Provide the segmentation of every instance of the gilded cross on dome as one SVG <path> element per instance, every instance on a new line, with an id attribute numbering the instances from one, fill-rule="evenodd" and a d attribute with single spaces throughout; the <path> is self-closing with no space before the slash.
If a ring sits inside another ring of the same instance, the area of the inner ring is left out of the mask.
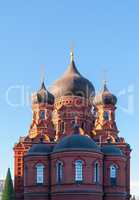
<path id="1" fill-rule="evenodd" d="M 73 42 L 70 49 L 70 61 L 73 62 L 74 60 L 74 47 Z"/>

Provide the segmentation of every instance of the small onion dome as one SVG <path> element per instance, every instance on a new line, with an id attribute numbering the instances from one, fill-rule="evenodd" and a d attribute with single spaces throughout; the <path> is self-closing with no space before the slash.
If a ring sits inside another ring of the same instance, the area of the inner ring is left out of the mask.
<path id="1" fill-rule="evenodd" d="M 33 95 L 32 99 L 32 103 L 35 104 L 39 103 L 40 104 L 41 103 L 54 104 L 54 96 L 47 90 L 45 86 L 44 82 L 43 80 L 41 87 L 41 88 L 38 92 Z"/>
<path id="2" fill-rule="evenodd" d="M 94 101 L 93 100 L 94 105 L 98 105 L 100 104 L 104 105 L 102 104 L 107 105 L 116 105 L 117 101 L 117 97 L 110 92 L 107 87 L 106 82 L 104 82 L 104 85 L 102 90 L 95 96 Z"/>
<path id="3" fill-rule="evenodd" d="M 123 154 L 121 150 L 117 147 L 115 146 L 117 145 L 108 144 L 110 145 L 107 145 L 103 146 L 101 150 L 104 154 L 105 155 L 119 156 L 123 156 Z"/>
<path id="4" fill-rule="evenodd" d="M 71 52 L 71 61 L 69 66 L 67 70 L 64 74 L 59 80 L 55 81 L 53 85 L 51 87 L 51 93 L 57 98 L 63 96 L 79 96 L 83 97 L 88 98 L 94 97 L 95 93 L 95 91 L 94 87 L 91 82 L 82 76 L 79 72 L 75 65 L 73 52 Z"/>
<path id="5" fill-rule="evenodd" d="M 99 147 L 97 145 L 90 137 L 77 134 L 72 134 L 74 135 L 64 137 L 54 148 L 53 152 L 55 153 L 55 152 L 72 151 L 88 151 L 99 152 L 99 153 L 101 152 Z"/>
<path id="6" fill-rule="evenodd" d="M 28 156 L 32 156 L 45 155 L 49 155 L 47 154 L 51 153 L 51 149 L 47 144 L 43 143 L 38 143 L 40 144 L 34 144 L 29 150 L 26 155 Z"/>

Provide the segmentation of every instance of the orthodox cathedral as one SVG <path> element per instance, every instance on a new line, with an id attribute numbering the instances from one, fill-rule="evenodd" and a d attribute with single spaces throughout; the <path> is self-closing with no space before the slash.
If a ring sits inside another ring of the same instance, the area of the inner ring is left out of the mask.
<path id="1" fill-rule="evenodd" d="M 28 133 L 26 137 L 21 137 L 14 147 L 14 185 L 16 196 L 16 200 L 130 200 L 130 156 L 131 150 L 129 145 L 125 142 L 124 138 L 119 137 L 119 132 L 116 125 L 115 115 L 117 99 L 109 90 L 105 81 L 99 93 L 95 95 L 95 89 L 93 85 L 90 81 L 80 74 L 75 64 L 73 51 L 71 51 L 70 58 L 70 63 L 65 73 L 58 80 L 54 82 L 49 91 L 48 91 L 43 80 L 39 90 L 32 95 L 32 111 L 33 115 L 31 124 Z"/>

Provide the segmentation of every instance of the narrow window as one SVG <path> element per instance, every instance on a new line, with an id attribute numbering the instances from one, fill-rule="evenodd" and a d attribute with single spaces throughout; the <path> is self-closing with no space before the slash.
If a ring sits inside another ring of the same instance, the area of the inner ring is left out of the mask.
<path id="1" fill-rule="evenodd" d="M 100 169 L 99 164 L 98 162 L 95 162 L 94 167 L 94 181 L 95 183 L 99 183 L 100 179 L 100 172 L 99 169 L 100 171 L 99 167 Z"/>
<path id="2" fill-rule="evenodd" d="M 109 112 L 107 111 L 105 111 L 103 115 L 104 119 L 104 120 L 109 121 Z"/>
<path id="3" fill-rule="evenodd" d="M 44 165 L 42 164 L 37 164 L 36 169 L 36 178 L 37 184 L 43 184 L 44 182 Z"/>
<path id="4" fill-rule="evenodd" d="M 56 179 L 57 183 L 61 184 L 60 183 L 62 182 L 63 176 L 63 163 L 60 161 L 59 160 L 56 164 Z"/>
<path id="5" fill-rule="evenodd" d="M 62 133 L 66 132 L 65 131 L 65 123 L 63 122 L 61 122 L 61 127 L 60 128 Z"/>
<path id="6" fill-rule="evenodd" d="M 40 111 L 40 119 L 43 120 L 45 119 L 45 111 Z"/>
<path id="7" fill-rule="evenodd" d="M 28 168 L 26 164 L 24 167 L 24 186 L 28 185 L 27 184 L 28 171 Z"/>
<path id="8" fill-rule="evenodd" d="M 75 161 L 75 181 L 78 182 L 82 182 L 83 180 L 83 161 L 82 160 L 79 160 Z"/>
<path id="9" fill-rule="evenodd" d="M 115 186 L 117 183 L 117 167 L 115 165 L 111 165 L 110 168 L 110 179 L 111 185 Z"/>

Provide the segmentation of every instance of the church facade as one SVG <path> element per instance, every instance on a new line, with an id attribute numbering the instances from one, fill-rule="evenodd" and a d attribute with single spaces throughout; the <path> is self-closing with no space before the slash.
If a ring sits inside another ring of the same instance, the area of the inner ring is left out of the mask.
<path id="1" fill-rule="evenodd" d="M 71 52 L 70 61 L 68 68 L 62 77 L 53 84 L 48 92 L 43 81 L 41 87 L 32 97 L 32 109 L 33 115 L 31 125 L 28 133 L 26 137 L 21 137 L 14 147 L 14 184 L 16 196 L 16 200 L 78 200 L 130 200 L 130 158 L 131 150 L 129 144 L 121 137 L 119 137 L 119 132 L 116 124 L 115 115 L 117 99 L 108 89 L 105 81 L 99 93 L 95 95 L 95 89 L 92 83 L 81 75 L 75 64 L 73 52 Z"/>

